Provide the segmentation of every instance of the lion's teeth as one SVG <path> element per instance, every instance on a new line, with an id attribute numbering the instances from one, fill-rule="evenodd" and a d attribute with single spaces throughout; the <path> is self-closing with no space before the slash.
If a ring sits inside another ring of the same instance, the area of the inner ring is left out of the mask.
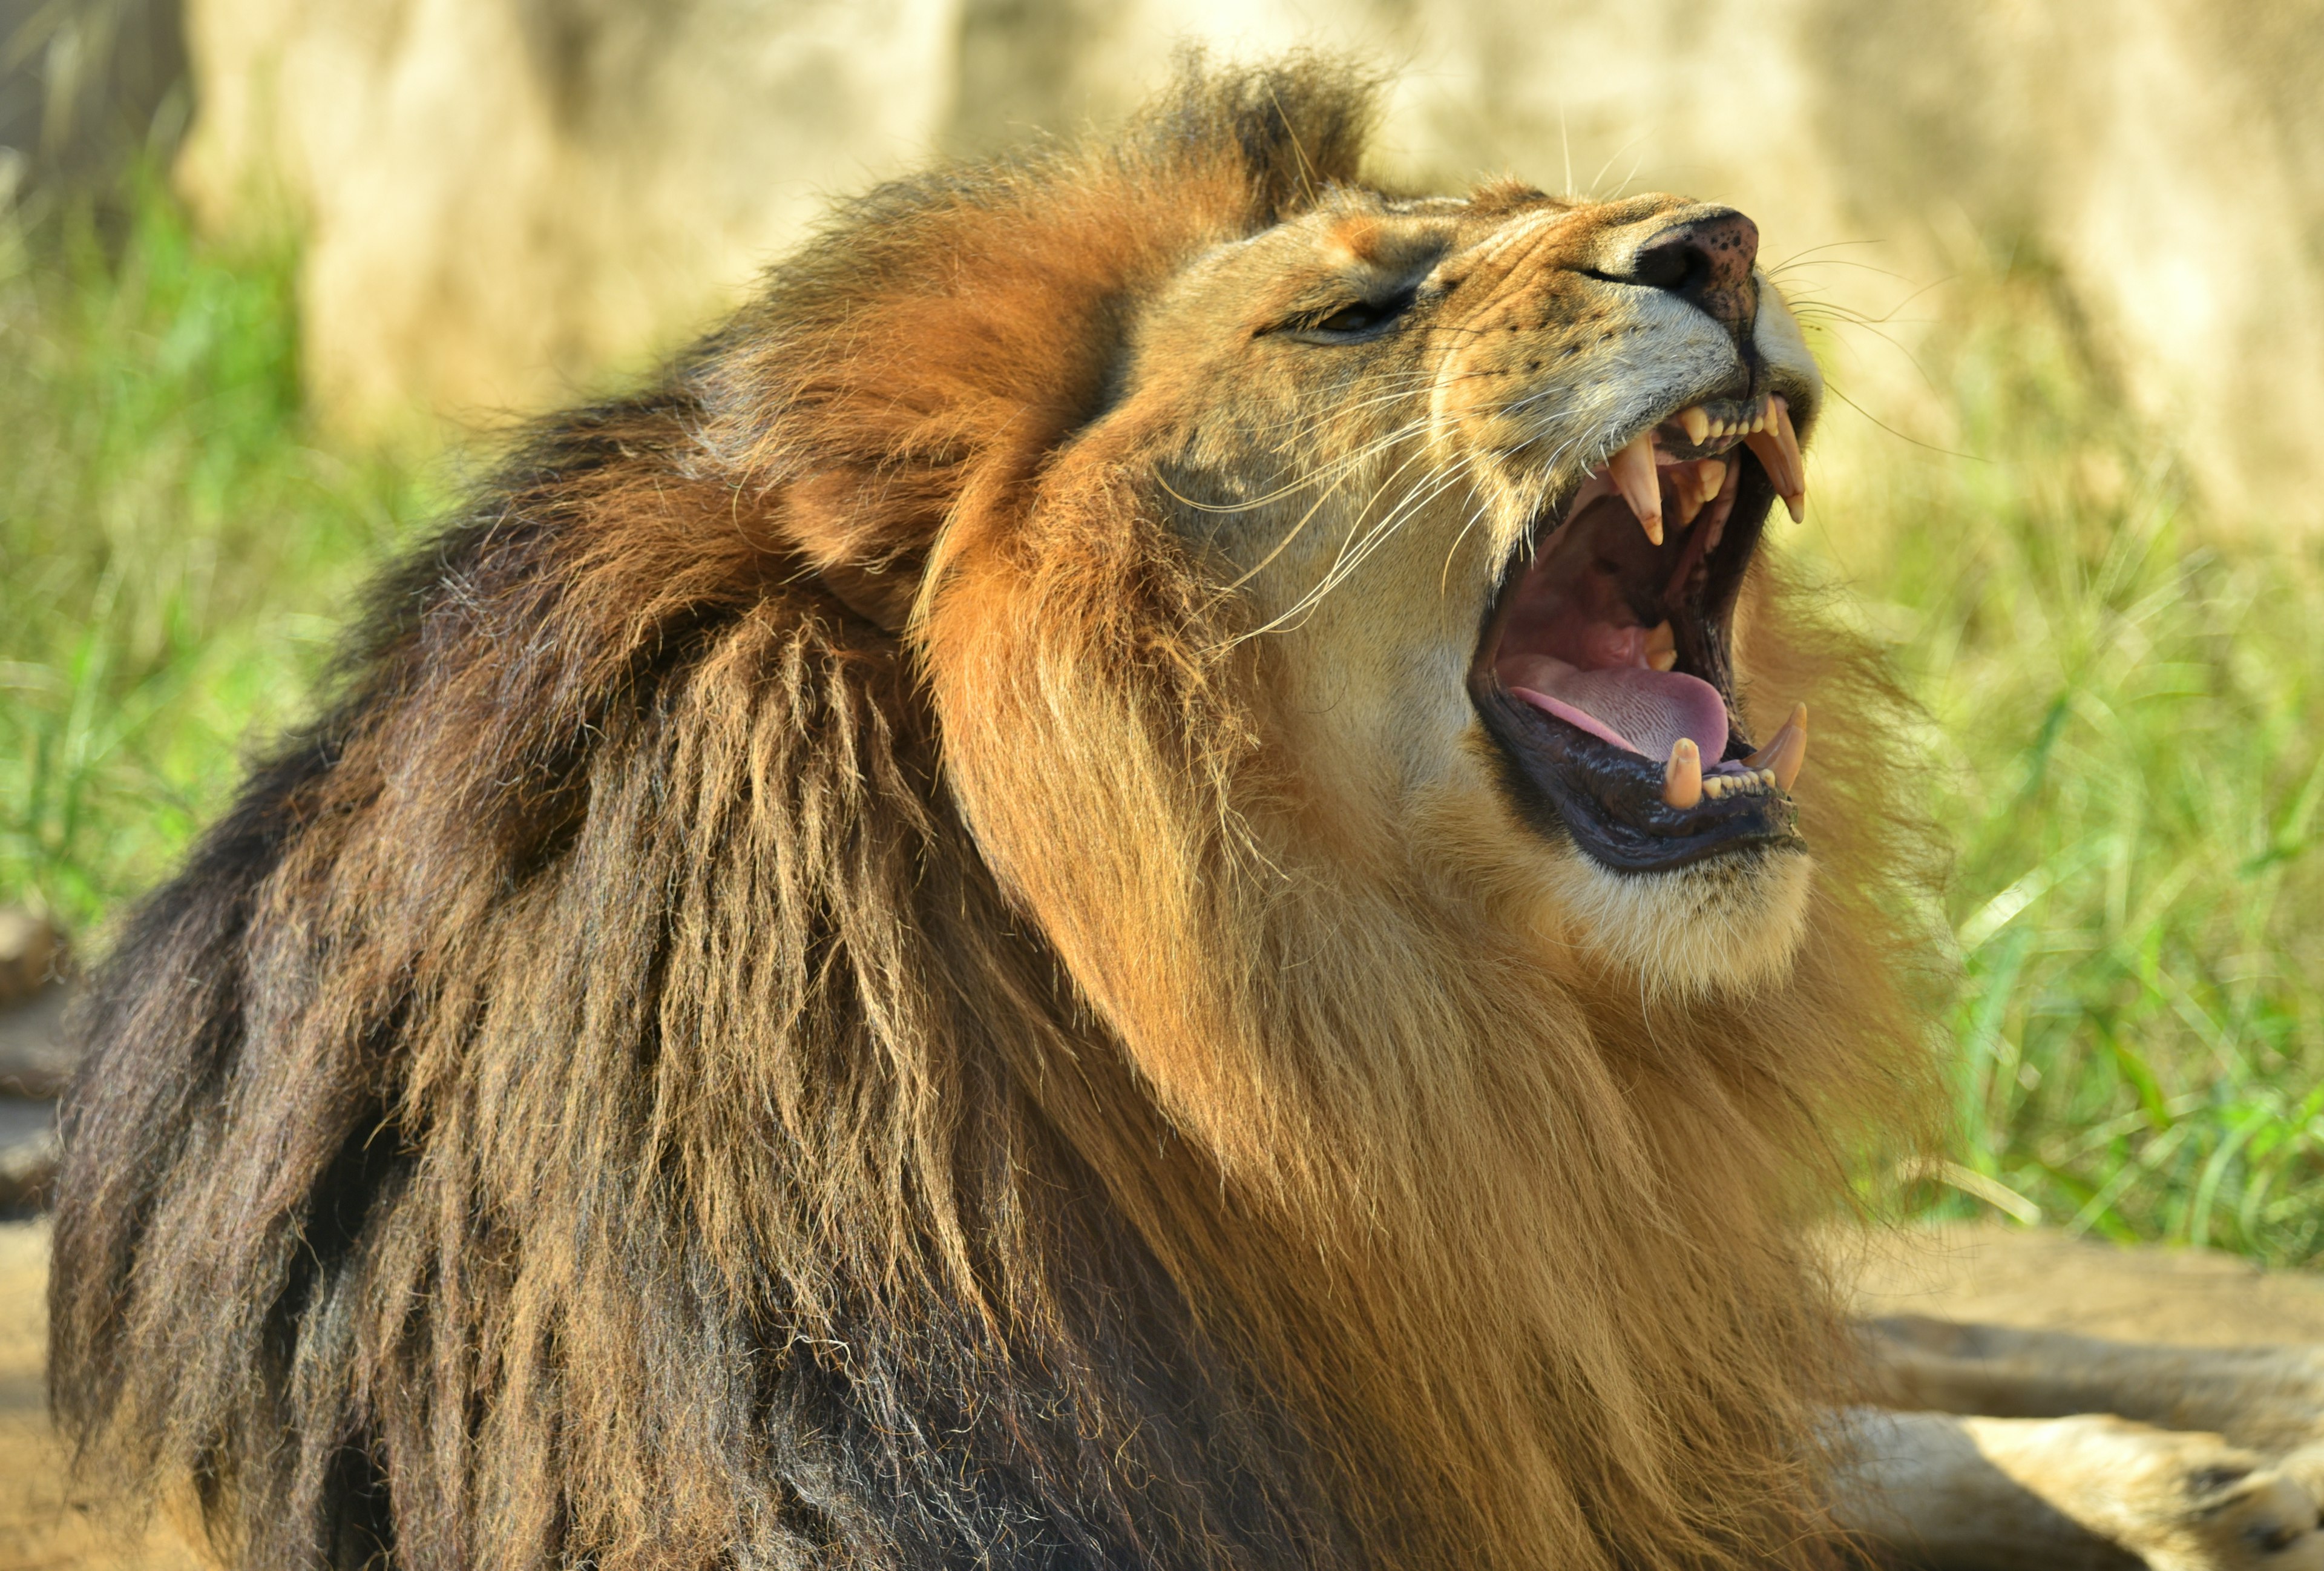
<path id="1" fill-rule="evenodd" d="M 1664 539 L 1660 490 L 1650 435 L 1641 435 L 1614 455 L 1608 464 L 1610 476 L 1638 520 L 1649 541 L 1659 546 Z"/>
<path id="2" fill-rule="evenodd" d="M 1803 521 L 1805 498 L 1804 464 L 1794 430 L 1790 423 L 1786 402 L 1779 396 L 1772 397 L 1767 430 L 1747 438 L 1747 444 L 1760 461 L 1795 523 Z"/>
<path id="3" fill-rule="evenodd" d="M 1738 772 L 1720 772 L 1704 776 L 1702 781 L 1702 794 L 1709 799 L 1717 800 L 1734 796 L 1763 794 L 1774 788 L 1774 780 L 1767 771 L 1760 770 L 1744 770 Z"/>
<path id="4" fill-rule="evenodd" d="M 1698 746 L 1692 740 L 1683 737 L 1674 743 L 1665 768 L 1663 797 L 1666 804 L 1681 811 L 1697 806 L 1705 792 Z"/>
<path id="5" fill-rule="evenodd" d="M 1681 411 L 1677 418 L 1687 435 L 1691 444 L 1700 447 L 1707 439 L 1711 426 L 1709 418 L 1700 406 L 1693 406 Z"/>
<path id="6" fill-rule="evenodd" d="M 1778 395 L 1772 399 L 1775 432 L 1785 454 L 1794 482 L 1793 488 L 1784 493 L 1786 506 L 1794 522 L 1803 522 L 1806 484 L 1803 456 L 1789 416 L 1787 402 Z"/>
<path id="7" fill-rule="evenodd" d="M 1643 651 L 1648 665 L 1655 670 L 1667 672 L 1674 667 L 1677 656 L 1674 633 L 1670 622 L 1665 621 L 1647 632 Z"/>
<path id="8" fill-rule="evenodd" d="M 1683 465 L 1671 469 L 1673 496 L 1675 505 L 1675 522 L 1683 528 L 1692 524 L 1706 499 L 1700 490 L 1692 467 Z"/>
<path id="9" fill-rule="evenodd" d="M 1806 747 L 1806 705 L 1797 704 L 1784 724 L 1764 746 L 1743 761 L 1748 768 L 1766 772 L 1776 788 L 1788 792 L 1803 769 Z"/>
<path id="10" fill-rule="evenodd" d="M 1723 461 L 1716 458 L 1700 460 L 1697 466 L 1697 471 L 1702 494 L 1706 500 L 1718 496 L 1724 488 L 1727 477 L 1727 467 Z"/>

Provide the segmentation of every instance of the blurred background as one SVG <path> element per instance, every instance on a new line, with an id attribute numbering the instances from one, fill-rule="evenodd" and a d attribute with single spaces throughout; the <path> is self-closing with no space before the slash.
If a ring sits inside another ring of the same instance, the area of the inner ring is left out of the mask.
<path id="1" fill-rule="evenodd" d="M 715 319 L 839 196 L 921 162 L 1104 125 L 1160 82 L 1182 42 L 1239 58 L 1303 45 L 1355 53 L 1390 77 L 1380 171 L 1454 188 L 1498 172 L 1579 192 L 1672 189 L 1733 201 L 1760 222 L 1764 256 L 1810 325 L 1840 397 L 1812 453 L 1810 520 L 1780 544 L 1844 590 L 1835 605 L 1886 642 L 1925 707 L 1923 795 L 1953 839 L 1944 901 L 1959 983 L 1944 1021 L 1959 1120 L 1951 1160 L 1909 1177 L 1915 1212 L 2006 1216 L 2105 1238 L 2206 1244 L 2284 1264 L 2324 1251 L 2324 0 L 0 0 L 0 905 L 1 1063 L 4 1198 L 34 1196 L 57 1061 L 42 1058 L 76 941 L 84 953 L 227 798 L 244 751 L 298 711 L 360 579 L 420 531 L 509 420 L 632 377 Z"/>

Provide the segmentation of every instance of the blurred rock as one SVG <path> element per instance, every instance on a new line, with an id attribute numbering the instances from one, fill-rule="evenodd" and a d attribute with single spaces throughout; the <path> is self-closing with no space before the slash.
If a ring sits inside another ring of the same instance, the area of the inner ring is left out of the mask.
<path id="1" fill-rule="evenodd" d="M 54 1103 L 46 1101 L 0 1100 L 0 1213 L 15 1213 L 33 1208 L 43 1203 L 60 1153 Z"/>
<path id="2" fill-rule="evenodd" d="M 0 207 L 5 207 L 18 182 L 102 184 L 146 148 L 166 155 L 184 125 L 186 59 L 179 0 L 0 0 Z"/>
<path id="3" fill-rule="evenodd" d="M 69 995 L 62 985 L 52 985 L 26 1002 L 0 1010 L 0 1097 L 46 1099 L 60 1095 L 71 1077 L 73 1059 L 66 1047 L 62 1023 Z"/>
<path id="4" fill-rule="evenodd" d="M 1908 7 L 1824 0 L 1351 0 L 1330 9 L 1288 0 L 188 0 L 201 108 L 181 169 L 186 190 L 216 225 L 298 220 L 310 237 L 303 298 L 317 398 L 343 426 L 381 426 L 414 405 L 462 418 L 555 402 L 607 368 L 632 367 L 716 313 L 824 205 L 941 148 L 974 150 L 1112 116 L 1157 85 L 1182 38 L 1247 57 L 1304 42 L 1359 51 L 1397 69 L 1383 148 L 1390 168 L 1450 182 L 1510 168 L 1545 186 L 1679 189 L 1732 200 L 1761 220 L 1769 260 L 1803 259 L 1789 283 L 1875 317 L 1988 254 L 2053 268 L 2061 301 L 2155 429 L 2168 430 L 2224 512 L 2256 522 L 2314 527 L 2324 513 L 2324 0 L 1945 0 Z M 1840 367 L 1852 394 L 1898 414 L 1918 394 L 1910 361 L 1862 332 L 1863 364 Z M 1904 314 L 1943 323 L 1941 290 Z M 1908 350 L 1920 326 L 1886 323 Z"/>
<path id="5" fill-rule="evenodd" d="M 954 0 L 193 0 L 187 15 L 201 109 L 180 169 L 182 188 L 213 225 L 300 223 L 308 242 L 301 310 L 313 394 L 327 412 L 355 426 L 388 423 L 414 402 L 465 422 L 563 400 L 608 367 L 632 366 L 714 319 L 827 203 L 908 163 L 935 141 L 951 101 Z"/>
<path id="6" fill-rule="evenodd" d="M 0 906 L 0 1009 L 29 998 L 60 978 L 66 948 L 62 934 L 45 919 L 21 906 Z"/>
<path id="7" fill-rule="evenodd" d="M 67 954 L 66 940 L 51 923 L 22 907 L 0 906 L 0 1212 L 20 1211 L 42 1203 L 60 1153 L 54 1101 L 69 1079 L 73 1058 L 67 1049 L 61 1026 L 69 995 L 63 975 Z"/>

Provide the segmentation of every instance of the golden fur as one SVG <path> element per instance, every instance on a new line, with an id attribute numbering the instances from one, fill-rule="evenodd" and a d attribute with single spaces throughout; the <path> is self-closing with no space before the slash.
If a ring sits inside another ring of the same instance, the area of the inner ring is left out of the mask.
<path id="1" fill-rule="evenodd" d="M 1917 1091 L 1916 1026 L 1902 998 L 1889 692 L 1867 652 L 1818 624 L 1773 567 L 1748 581 L 1744 704 L 1815 707 L 1818 757 L 1798 792 L 1805 855 L 1627 883 L 1524 826 L 1492 783 L 1461 686 L 1491 579 L 1553 476 L 1476 457 L 1514 405 L 1483 374 L 1517 376 L 1578 420 L 1622 374 L 1621 344 L 1559 292 L 1589 246 L 1667 210 L 1668 198 L 1578 206 L 1507 185 L 1418 208 L 1358 184 L 1367 95 L 1339 71 L 1303 64 L 1190 79 L 1117 145 L 936 174 L 861 201 L 651 393 L 549 422 L 455 528 L 386 588 L 330 716 L 287 745 L 126 937 L 90 1012 L 57 1231 L 56 1385 L 64 1415 L 142 1475 L 195 1488 L 214 1533 L 255 1563 L 709 1565 L 1631 1567 L 1815 1563 L 1827 1553 L 1809 1413 L 1834 1334 L 1790 1224 L 1835 1194 L 1872 1124 Z M 1453 232 L 1472 262 L 1463 377 L 1429 376 L 1365 347 L 1315 382 L 1251 329 L 1324 282 Z"/>

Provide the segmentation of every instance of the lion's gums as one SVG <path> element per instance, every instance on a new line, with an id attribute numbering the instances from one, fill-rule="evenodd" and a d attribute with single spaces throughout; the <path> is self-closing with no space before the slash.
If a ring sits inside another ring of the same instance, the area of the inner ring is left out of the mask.
<path id="1" fill-rule="evenodd" d="M 1198 248 L 1270 224 L 1358 163 L 1365 95 L 1333 71 L 1298 67 L 1191 83 L 1118 149 L 936 175 L 867 198 L 655 391 L 549 421 L 452 528 L 383 590 L 331 712 L 258 769 L 241 802 L 131 925 L 82 1021 L 90 1063 L 71 1110 L 53 1289 L 56 1394 L 68 1421 L 136 1477 L 198 1495 L 216 1537 L 254 1566 L 356 1562 L 382 1549 L 406 1565 L 1683 1566 L 1813 1562 L 1822 1552 L 1804 1412 L 1835 1345 L 1823 1291 L 1786 1228 L 1843 1179 L 1865 1131 L 1914 1088 L 1914 1026 L 1900 998 L 1885 688 L 1860 652 L 1796 620 L 1797 596 L 1762 578 L 1752 668 L 1784 701 L 1807 695 L 1831 740 L 1801 812 L 1820 870 L 1797 968 L 1729 1006 L 1666 1003 L 1588 959 L 1545 971 L 1533 950 L 1285 838 L 1264 807 L 1254 705 L 1206 584 L 1139 488 L 1136 442 L 1052 458 L 1106 398 L 1107 348 L 1129 304 Z"/>

